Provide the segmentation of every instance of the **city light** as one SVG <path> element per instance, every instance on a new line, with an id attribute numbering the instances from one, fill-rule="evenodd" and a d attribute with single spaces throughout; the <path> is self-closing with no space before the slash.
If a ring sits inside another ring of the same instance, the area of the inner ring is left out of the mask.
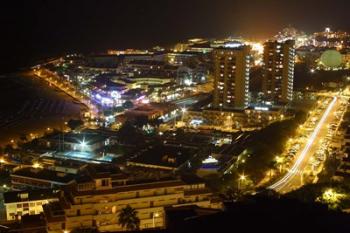
<path id="1" fill-rule="evenodd" d="M 252 51 L 254 51 L 261 55 L 262 55 L 264 51 L 264 47 L 262 43 L 261 43 L 253 42 L 255 43 L 250 43 L 251 47 L 252 47 Z"/>
<path id="2" fill-rule="evenodd" d="M 327 189 L 322 195 L 322 199 L 327 202 L 330 203 L 335 203 L 339 201 L 339 199 L 342 195 L 336 192 L 335 190 L 331 189 Z"/>
<path id="3" fill-rule="evenodd" d="M 247 176 L 246 178 L 246 175 L 243 174 L 239 176 L 239 180 L 242 181 L 246 180 Z"/>
<path id="4" fill-rule="evenodd" d="M 83 141 L 80 142 L 80 145 L 83 150 L 87 145 L 86 141 L 85 143 L 85 139 L 84 137 Z"/>
<path id="5" fill-rule="evenodd" d="M 201 162 L 204 164 L 218 163 L 218 160 L 211 156 L 210 156 Z"/>
<path id="6" fill-rule="evenodd" d="M 40 61 L 41 66 L 32 67 L 29 74 L 52 93 L 46 96 L 44 92 L 36 91 L 31 98 L 7 98 L 14 103 L 9 112 L 2 113 L 0 128 L 5 129 L 0 159 L 3 181 L 0 185 L 3 195 L 4 216 L 11 225 L 22 226 L 28 215 L 35 215 L 32 220 L 41 216 L 45 220 L 45 229 L 63 233 L 85 230 L 108 231 L 162 230 L 168 227 L 168 212 L 163 209 L 186 205 L 192 212 L 200 206 L 212 214 L 228 211 L 226 202 L 238 202 L 235 206 L 246 208 L 239 203 L 262 201 L 259 191 L 269 195 L 278 192 L 282 198 L 289 192 L 303 192 L 296 198 L 326 207 L 347 210 L 348 190 L 342 183 L 350 169 L 346 162 L 348 132 L 346 128 L 350 110 L 350 93 L 344 93 L 350 84 L 350 77 L 343 76 L 350 68 L 350 33 L 322 28 L 321 32 L 308 33 L 289 27 L 276 34 L 264 37 L 264 28 L 255 31 L 249 38 L 241 36 L 247 33 L 236 31 L 233 37 L 184 39 L 173 45 L 153 48 L 97 51 L 101 46 L 91 45 L 91 53 L 64 55 L 52 63 L 50 59 Z M 265 2 L 267 15 L 282 16 L 276 7 L 269 7 Z M 31 92 L 21 89 L 5 90 L 5 94 L 19 93 L 23 96 Z M 127 41 L 141 41 L 145 38 L 128 38 L 121 30 L 119 34 Z M 57 212 L 58 221 L 49 220 L 53 212 Z M 40 193 L 42 200 L 38 200 L 37 189 L 45 187 Z M 242 12 L 257 10 L 242 6 Z M 250 23 L 244 19 L 238 19 L 246 26 Z M 134 28 L 126 20 L 125 28 Z M 81 205 L 85 205 L 91 209 L 87 213 Z M 316 184 L 316 189 L 309 189 L 309 184 Z M 136 203 L 141 196 L 143 205 Z M 262 208 L 259 204 L 248 208 Z M 266 20 L 260 26 L 268 27 Z M 153 187 L 162 192 L 152 192 Z M 299 77 L 310 77 L 306 81 Z M 122 197 L 122 207 L 118 196 Z"/>
<path id="7" fill-rule="evenodd" d="M 337 100 L 337 97 L 334 97 L 332 101 L 327 108 L 319 122 L 308 140 L 307 143 L 296 161 L 292 167 L 284 177 L 272 185 L 267 188 L 272 189 L 280 189 L 284 187 L 292 177 L 294 177 L 297 173 L 300 167 L 300 166 L 304 160 L 320 130 L 328 116 L 333 107 Z"/>
<path id="8" fill-rule="evenodd" d="M 32 165 L 33 168 L 37 168 L 36 169 L 41 167 L 40 163 L 36 162 Z"/>

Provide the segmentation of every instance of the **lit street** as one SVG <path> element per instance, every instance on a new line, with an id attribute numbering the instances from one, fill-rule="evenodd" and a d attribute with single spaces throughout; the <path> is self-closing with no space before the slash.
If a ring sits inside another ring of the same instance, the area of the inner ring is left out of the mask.
<path id="1" fill-rule="evenodd" d="M 0 15 L 2 24 L 0 77 L 0 233 L 97 233 L 120 232 L 182 233 L 229 232 L 293 232 L 350 233 L 350 23 L 348 15 L 350 1 L 339 0 L 311 1 L 255 1 L 251 0 L 211 1 L 69 1 L 13 1 L 4 1 Z"/>
<path id="2" fill-rule="evenodd" d="M 328 131 L 328 125 L 335 121 L 335 113 L 340 106 L 340 102 L 338 98 L 334 97 L 322 115 L 308 139 L 297 154 L 296 158 L 293 165 L 283 177 L 275 183 L 268 187 L 269 189 L 273 189 L 279 192 L 284 193 L 291 191 L 303 185 L 303 180 L 306 175 L 306 168 L 310 160 L 317 150 L 321 146 L 319 142 L 325 139 Z"/>

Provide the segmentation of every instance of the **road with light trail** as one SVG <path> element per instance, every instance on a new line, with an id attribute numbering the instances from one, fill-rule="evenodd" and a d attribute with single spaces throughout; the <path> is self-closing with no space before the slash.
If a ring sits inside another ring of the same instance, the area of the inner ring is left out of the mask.
<path id="1" fill-rule="evenodd" d="M 331 101 L 321 117 L 309 138 L 302 148 L 303 149 L 299 152 L 293 165 L 285 175 L 279 180 L 273 184 L 268 187 L 268 189 L 272 189 L 279 192 L 284 193 L 291 191 L 302 186 L 302 177 L 305 170 L 308 164 L 310 159 L 320 146 L 320 141 L 326 137 L 328 129 L 327 125 L 335 120 L 334 112 L 339 108 L 340 104 L 337 97 L 333 97 L 332 101 Z"/>

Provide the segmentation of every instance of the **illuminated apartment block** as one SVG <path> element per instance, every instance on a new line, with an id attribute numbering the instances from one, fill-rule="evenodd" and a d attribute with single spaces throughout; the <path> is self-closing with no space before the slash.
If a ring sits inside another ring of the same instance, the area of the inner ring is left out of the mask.
<path id="1" fill-rule="evenodd" d="M 232 109 L 244 109 L 248 107 L 249 78 L 250 65 L 250 47 L 239 44 L 215 49 L 213 53 L 214 55 L 214 92 L 213 107 L 216 109 L 223 109 L 227 110 Z"/>
<path id="2" fill-rule="evenodd" d="M 134 182 L 116 186 L 112 185 L 112 178 L 104 177 L 100 177 L 92 180 L 82 181 L 78 182 L 77 187 L 74 191 L 66 192 L 61 197 L 59 201 L 44 206 L 44 213 L 47 221 L 48 233 L 60 233 L 74 229 L 84 227 L 95 228 L 102 232 L 107 231 L 120 231 L 124 230 L 118 222 L 118 215 L 120 211 L 128 205 L 137 210 L 137 214 L 140 220 L 140 229 L 157 228 L 165 226 L 165 207 L 172 207 L 188 205 L 196 205 L 200 207 L 211 208 L 221 208 L 221 203 L 213 201 L 211 192 L 205 186 L 204 182 L 192 181 L 187 181 L 176 179 L 160 181 L 136 183 Z"/>
<path id="3" fill-rule="evenodd" d="M 293 100 L 293 95 L 294 66 L 295 56 L 295 50 L 294 46 L 295 42 L 292 40 L 288 40 L 283 42 L 275 41 L 269 41 L 264 44 L 264 63 L 263 86 L 263 90 L 266 101 L 276 104 L 286 104 Z"/>
<path id="4" fill-rule="evenodd" d="M 43 190 L 38 190 L 18 191 L 8 192 L 4 193 L 4 204 L 6 212 L 6 218 L 8 221 L 15 220 L 19 220 L 24 215 L 34 215 L 39 214 L 43 212 L 42 206 L 50 202 L 58 201 L 58 193 L 53 190 L 47 190 L 41 189 Z"/>

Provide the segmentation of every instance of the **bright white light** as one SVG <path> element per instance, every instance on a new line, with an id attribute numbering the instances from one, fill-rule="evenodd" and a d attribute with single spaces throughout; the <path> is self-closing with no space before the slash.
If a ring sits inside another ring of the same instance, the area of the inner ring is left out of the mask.
<path id="1" fill-rule="evenodd" d="M 269 111 L 269 108 L 267 107 L 262 107 L 256 106 L 258 107 L 254 107 L 254 110 L 263 111 Z"/>
<path id="2" fill-rule="evenodd" d="M 201 125 L 203 122 L 203 120 L 198 119 L 195 119 L 191 120 L 190 124 L 193 125 Z"/>
<path id="3" fill-rule="evenodd" d="M 80 142 L 80 144 L 81 148 L 85 148 L 87 146 L 87 142 L 86 144 L 85 139 L 82 139 L 84 140 Z"/>
<path id="4" fill-rule="evenodd" d="M 101 102 L 103 103 L 101 104 L 112 104 L 113 102 L 113 100 L 112 99 L 103 97 Z"/>
<path id="5" fill-rule="evenodd" d="M 193 82 L 192 81 L 191 79 L 186 79 L 185 78 L 184 83 L 186 86 L 191 86 Z"/>
<path id="6" fill-rule="evenodd" d="M 252 52 L 253 51 L 259 54 L 260 55 L 262 55 L 264 51 L 264 47 L 263 44 L 259 43 L 250 43 L 250 44 L 252 48 Z"/>
<path id="7" fill-rule="evenodd" d="M 202 161 L 203 164 L 207 164 L 216 163 L 218 162 L 218 160 L 211 156 L 208 157 L 208 158 Z"/>
<path id="8" fill-rule="evenodd" d="M 230 42 L 232 43 L 227 43 L 223 46 L 226 48 L 237 48 L 242 46 L 242 43 L 236 42 Z"/>
<path id="9" fill-rule="evenodd" d="M 322 117 L 312 134 L 308 140 L 308 141 L 295 163 L 285 176 L 274 184 L 268 187 L 270 189 L 282 189 L 292 177 L 296 174 L 299 169 L 301 164 L 305 158 L 306 155 L 310 149 L 321 128 L 337 100 L 337 97 L 334 97 L 332 102 L 330 103 Z"/>
<path id="10" fill-rule="evenodd" d="M 113 97 L 115 99 L 120 99 L 121 97 L 120 93 L 117 91 L 112 91 L 110 95 L 112 96 L 110 97 Z"/>

